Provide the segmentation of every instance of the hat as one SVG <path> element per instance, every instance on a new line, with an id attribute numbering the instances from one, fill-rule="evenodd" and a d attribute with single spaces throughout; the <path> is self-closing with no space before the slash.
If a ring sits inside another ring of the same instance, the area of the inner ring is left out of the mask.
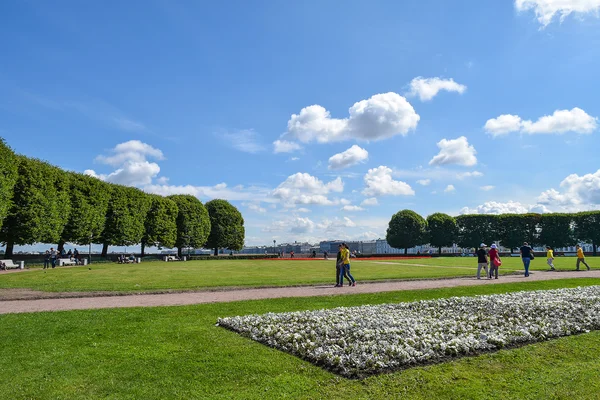
<path id="1" fill-rule="evenodd" d="M 481 242 L 480 247 L 487 247 L 487 245 L 483 243 L 482 244 Z"/>
<path id="2" fill-rule="evenodd" d="M 497 248 L 496 244 L 492 244 L 491 247 L 492 249 L 496 249 Z"/>

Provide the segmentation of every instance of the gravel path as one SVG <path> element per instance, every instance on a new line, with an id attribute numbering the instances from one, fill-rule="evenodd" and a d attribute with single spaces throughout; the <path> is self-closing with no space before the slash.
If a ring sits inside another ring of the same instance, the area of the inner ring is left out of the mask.
<path id="1" fill-rule="evenodd" d="M 296 287 L 240 289 L 232 290 L 188 292 L 180 293 L 125 295 L 113 296 L 45 299 L 0 301 L 0 314 L 74 310 L 110 308 L 139 307 L 170 306 L 276 298 L 323 296 L 344 294 L 371 293 L 406 290 L 444 288 L 463 286 L 485 285 L 571 278 L 600 278 L 600 270 L 593 271 L 543 272 L 534 272 L 527 279 L 521 275 L 513 275 L 503 276 L 497 280 L 493 280 L 469 278 L 459 278 L 445 279 L 358 283 L 356 287 L 335 288 L 331 285 Z"/>

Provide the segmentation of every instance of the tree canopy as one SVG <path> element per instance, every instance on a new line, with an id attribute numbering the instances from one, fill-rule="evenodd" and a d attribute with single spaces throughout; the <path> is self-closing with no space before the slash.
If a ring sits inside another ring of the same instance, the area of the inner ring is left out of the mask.
<path id="1" fill-rule="evenodd" d="M 205 204 L 207 210 L 210 218 L 211 230 L 207 240 L 206 246 L 215 250 L 215 255 L 218 255 L 218 248 L 226 248 L 232 250 L 241 250 L 244 244 L 245 235 L 244 220 L 238 209 L 225 200 L 216 199 L 210 201 Z"/>
<path id="2" fill-rule="evenodd" d="M 544 244 L 553 248 L 562 247 L 566 247 L 572 245 L 575 241 L 573 229 L 573 215 L 569 214 L 553 213 L 549 214 L 542 214 L 540 220 L 540 229 L 539 242 Z"/>
<path id="3" fill-rule="evenodd" d="M 151 204 L 145 220 L 145 231 L 141 241 L 141 252 L 143 257 L 146 246 L 153 246 L 171 248 L 175 246 L 177 238 L 177 223 L 178 209 L 177 205 L 173 200 L 157 195 L 149 195 Z"/>
<path id="4" fill-rule="evenodd" d="M 204 246 L 211 230 L 211 224 L 208 212 L 202 203 L 195 197 L 191 195 L 172 195 L 167 197 L 176 203 L 178 208 L 177 223 L 177 233 L 176 246 L 181 257 L 183 247 L 198 248 Z"/>
<path id="5" fill-rule="evenodd" d="M 455 242 L 458 231 L 456 220 L 449 215 L 442 213 L 435 213 L 427 216 L 427 236 L 430 244 L 438 248 L 439 255 L 441 252 L 441 247 L 451 247 Z"/>
<path id="6" fill-rule="evenodd" d="M 386 240 L 391 247 L 398 248 L 403 248 L 406 255 L 408 248 L 423 244 L 427 241 L 426 234 L 426 222 L 422 216 L 411 210 L 402 210 L 393 215 L 389 223 L 386 236 Z"/>
<path id="7" fill-rule="evenodd" d="M 0 228 L 8 213 L 11 205 L 13 194 L 13 189 L 17 181 L 18 175 L 18 170 L 17 159 L 14 153 L 6 144 L 2 138 L 0 138 Z"/>

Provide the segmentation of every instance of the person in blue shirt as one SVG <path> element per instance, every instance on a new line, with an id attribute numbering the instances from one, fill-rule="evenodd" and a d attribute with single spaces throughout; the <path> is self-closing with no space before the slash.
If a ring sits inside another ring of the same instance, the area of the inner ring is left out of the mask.
<path id="1" fill-rule="evenodd" d="M 529 269 L 531 260 L 533 257 L 533 249 L 529 246 L 527 242 L 526 241 L 520 249 L 521 258 L 524 265 L 525 272 L 524 276 L 529 278 Z"/>

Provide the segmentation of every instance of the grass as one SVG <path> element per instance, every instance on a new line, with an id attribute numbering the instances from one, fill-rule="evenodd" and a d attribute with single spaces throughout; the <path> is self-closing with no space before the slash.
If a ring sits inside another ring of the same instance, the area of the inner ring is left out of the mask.
<path id="1" fill-rule="evenodd" d="M 173 399 L 196 398 L 219 399 L 316 399 L 325 398 L 348 399 L 482 399 L 495 398 L 544 399 L 597 399 L 600 391 L 597 373 L 600 368 L 600 332 L 596 332 L 449 362 L 356 380 L 347 380 L 290 355 L 267 347 L 214 325 L 218 317 L 254 313 L 277 312 L 406 301 L 435 298 L 600 284 L 600 279 L 571 279 L 563 280 L 373 294 L 268 300 L 175 307 L 91 310 L 47 313 L 1 315 L 0 370 L 4 371 L 0 384 L 0 398 L 21 399 L 79 399 L 100 398 L 123 399 Z"/>
<path id="2" fill-rule="evenodd" d="M 34 290 L 53 292 L 96 291 L 140 291 L 185 290 L 231 286 L 242 287 L 279 286 L 331 283 L 335 283 L 335 262 L 320 260 L 303 261 L 251 260 L 221 260 L 219 261 L 194 261 L 174 263 L 167 263 L 158 261 L 124 265 L 103 263 L 93 264 L 91 271 L 86 267 L 57 268 L 53 270 L 36 269 L 25 272 L 0 275 L 0 288 L 28 288 Z M 444 258 L 401 260 L 364 261 L 352 260 L 352 273 L 358 281 L 375 280 L 440 278 L 474 276 L 476 272 L 476 259 L 471 257 L 457 258 Z M 511 273 L 522 270 L 520 258 L 504 258 L 500 273 Z M 574 269 L 575 258 L 559 258 L 555 263 L 559 269 Z M 544 259 L 537 259 L 532 262 L 532 271 L 548 269 Z M 589 258 L 589 263 L 593 266 L 600 264 L 600 258 Z"/>

